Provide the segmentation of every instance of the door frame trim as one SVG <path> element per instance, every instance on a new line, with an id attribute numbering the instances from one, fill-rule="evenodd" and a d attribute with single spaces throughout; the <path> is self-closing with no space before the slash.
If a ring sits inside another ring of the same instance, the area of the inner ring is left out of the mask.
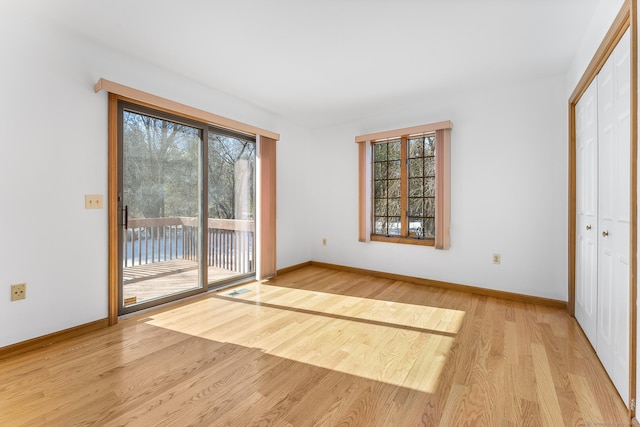
<path id="1" fill-rule="evenodd" d="M 126 86 L 115 82 L 100 78 L 94 85 L 94 92 L 106 91 L 111 94 L 116 94 L 128 99 L 132 102 L 149 106 L 154 109 L 177 115 L 183 117 L 197 120 L 220 127 L 234 130 L 243 133 L 251 135 L 261 135 L 269 137 L 276 140 L 280 140 L 280 134 L 250 125 L 183 104 Z"/>
<path id="2" fill-rule="evenodd" d="M 118 321 L 118 312 L 119 308 L 118 299 L 119 285 L 118 287 L 119 275 L 119 270 L 118 235 L 120 228 L 119 223 L 118 200 L 118 164 L 119 160 L 118 149 L 118 100 L 122 98 L 113 93 L 109 93 L 108 108 L 108 219 L 108 271 L 109 275 L 108 284 L 108 316 L 109 326 L 116 325 Z"/>
<path id="3" fill-rule="evenodd" d="M 636 337 L 637 309 L 635 304 L 637 292 L 637 164 L 638 86 L 637 6 L 637 0 L 626 0 L 569 99 L 569 159 L 568 238 L 568 299 L 567 310 L 571 316 L 575 316 L 576 238 L 576 125 L 575 106 L 603 66 L 626 31 L 630 29 L 631 44 L 630 53 L 631 78 L 630 145 L 630 235 L 629 316 L 629 402 L 625 402 L 629 410 L 630 419 L 634 417 L 636 412 L 632 404 L 636 398 Z"/>

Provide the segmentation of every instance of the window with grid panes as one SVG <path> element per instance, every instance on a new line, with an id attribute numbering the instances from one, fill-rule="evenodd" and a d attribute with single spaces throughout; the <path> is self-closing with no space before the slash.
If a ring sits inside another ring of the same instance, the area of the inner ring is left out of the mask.
<path id="1" fill-rule="evenodd" d="M 400 129 L 383 131 L 356 136 L 355 141 L 358 145 L 358 240 L 362 242 L 372 241 L 430 246 L 436 249 L 448 249 L 450 244 L 450 190 L 451 136 L 452 124 L 450 120 Z"/>
<path id="2" fill-rule="evenodd" d="M 435 199 L 436 195 L 435 178 L 435 134 L 431 133 L 373 141 L 372 145 L 373 173 L 373 221 L 372 234 L 389 237 L 396 236 L 420 239 L 433 239 L 435 235 Z"/>

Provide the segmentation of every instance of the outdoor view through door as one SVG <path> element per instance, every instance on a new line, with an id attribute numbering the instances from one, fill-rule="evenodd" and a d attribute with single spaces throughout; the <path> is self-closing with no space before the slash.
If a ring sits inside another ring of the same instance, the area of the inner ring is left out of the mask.
<path id="1" fill-rule="evenodd" d="M 255 273 L 255 138 L 125 103 L 119 103 L 119 208 L 122 215 L 120 241 L 119 313 L 123 314 L 200 292 L 245 277 L 252 277 Z"/>

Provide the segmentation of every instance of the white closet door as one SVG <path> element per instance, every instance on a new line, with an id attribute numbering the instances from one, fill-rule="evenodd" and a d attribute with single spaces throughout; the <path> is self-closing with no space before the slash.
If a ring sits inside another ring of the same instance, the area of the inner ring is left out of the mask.
<path id="1" fill-rule="evenodd" d="M 598 76 L 598 156 L 599 160 L 598 217 L 598 311 L 596 350 L 604 366 L 625 402 L 628 402 L 629 362 L 629 281 L 630 197 L 630 79 L 629 35 L 628 31 L 614 51 Z"/>
<path id="2" fill-rule="evenodd" d="M 598 226 L 597 219 L 598 197 L 598 145 L 597 106 L 597 78 L 591 84 L 576 106 L 576 221 L 576 274 L 575 297 L 575 316 L 588 338 L 595 347 L 596 339 L 597 307 L 597 250 Z"/>

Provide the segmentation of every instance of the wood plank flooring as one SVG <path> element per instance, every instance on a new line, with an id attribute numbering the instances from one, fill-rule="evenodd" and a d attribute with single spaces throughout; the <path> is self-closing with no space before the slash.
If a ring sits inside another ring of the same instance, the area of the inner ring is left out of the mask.
<path id="1" fill-rule="evenodd" d="M 563 426 L 628 425 L 627 411 L 575 320 L 561 310 L 321 268 L 312 265 L 263 283 L 254 282 L 235 288 L 249 291 L 231 295 L 232 289 L 200 296 L 121 320 L 119 325 L 0 362 L 0 426 L 63 426 L 86 425 L 109 426 L 491 426 Z"/>

